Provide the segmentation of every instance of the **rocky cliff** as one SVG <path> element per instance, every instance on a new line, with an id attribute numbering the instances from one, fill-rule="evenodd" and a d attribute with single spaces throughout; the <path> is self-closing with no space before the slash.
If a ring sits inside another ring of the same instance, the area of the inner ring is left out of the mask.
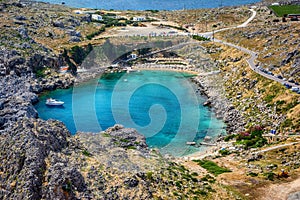
<path id="1" fill-rule="evenodd" d="M 129 199 L 175 198 L 176 194 L 182 194 L 196 196 L 199 189 L 205 191 L 204 182 L 194 177 L 195 175 L 182 166 L 166 160 L 157 152 L 148 148 L 145 142 L 145 138 L 133 129 L 126 129 L 119 125 L 113 127 L 103 132 L 95 134 L 79 133 L 74 138 L 62 123 L 54 120 L 45 121 L 38 119 L 24 117 L 0 134 L 0 158 L 2 162 L 0 168 L 0 199 L 7 199 Z"/>

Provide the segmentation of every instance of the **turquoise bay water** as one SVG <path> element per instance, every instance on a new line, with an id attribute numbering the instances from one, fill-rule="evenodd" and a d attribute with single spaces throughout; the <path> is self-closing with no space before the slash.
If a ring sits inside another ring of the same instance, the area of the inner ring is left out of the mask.
<path id="1" fill-rule="evenodd" d="M 107 10 L 111 9 L 120 10 L 145 10 L 149 9 L 158 10 L 179 10 L 184 8 L 186 9 L 209 8 L 214 8 L 222 6 L 233 6 L 242 5 L 259 2 L 259 0 L 219 0 L 215 1 L 201 0 L 162 0 L 164 1 L 158 0 L 120 0 L 106 1 L 84 0 L 85 1 L 79 0 L 40 0 L 42 1 L 56 4 L 60 4 L 64 1 L 66 5 L 73 7 L 82 8 L 90 8 L 105 9 Z"/>
<path id="2" fill-rule="evenodd" d="M 126 74 L 122 73 L 107 74 L 98 79 L 92 80 L 74 88 L 65 90 L 57 90 L 46 94 L 40 98 L 40 102 L 35 106 L 42 120 L 51 118 L 60 120 L 64 122 L 73 135 L 76 131 L 93 132 L 98 132 L 112 126 L 117 123 L 128 127 L 135 128 L 146 137 L 147 144 L 153 148 L 159 148 L 162 153 L 168 153 L 176 156 L 180 156 L 195 152 L 200 149 L 193 147 L 186 146 L 186 141 L 192 141 L 201 142 L 206 135 L 213 137 L 225 132 L 223 122 L 216 119 L 213 113 L 208 108 L 201 106 L 205 99 L 195 94 L 194 85 L 188 81 L 188 74 L 184 74 L 176 72 L 154 71 L 143 71 Z M 65 102 L 64 107 L 50 107 L 45 105 L 45 102 L 48 97 L 59 99 Z M 199 150 L 205 150 L 203 147 Z"/>

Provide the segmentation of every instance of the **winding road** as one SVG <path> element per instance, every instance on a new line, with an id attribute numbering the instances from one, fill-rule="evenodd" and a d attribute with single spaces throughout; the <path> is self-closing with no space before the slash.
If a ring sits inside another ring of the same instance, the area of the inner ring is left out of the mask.
<path id="1" fill-rule="evenodd" d="M 264 77 L 271 80 L 276 81 L 282 84 L 287 84 L 293 87 L 299 87 L 299 86 L 295 84 L 276 77 L 270 74 L 268 74 L 262 71 L 256 66 L 255 61 L 257 58 L 257 53 L 253 51 L 243 47 L 237 45 L 213 38 L 215 33 L 227 30 L 245 27 L 255 18 L 257 13 L 254 9 L 250 9 L 250 10 L 252 13 L 251 17 L 246 21 L 242 24 L 235 27 L 230 27 L 216 30 L 212 32 L 199 33 L 198 35 L 202 35 L 203 36 L 211 39 L 215 42 L 216 42 L 235 48 L 241 51 L 250 55 L 250 56 L 251 57 L 246 60 L 249 66 L 255 73 L 259 74 Z"/>

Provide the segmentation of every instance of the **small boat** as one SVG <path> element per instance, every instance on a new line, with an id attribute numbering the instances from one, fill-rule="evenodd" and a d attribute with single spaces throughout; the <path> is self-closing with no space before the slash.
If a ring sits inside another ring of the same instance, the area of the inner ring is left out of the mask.
<path id="1" fill-rule="evenodd" d="M 130 67 L 126 67 L 126 69 L 125 69 L 127 73 L 134 72 L 138 71 L 137 70 Z"/>
<path id="2" fill-rule="evenodd" d="M 47 98 L 46 105 L 53 106 L 60 106 L 64 104 L 64 103 L 65 102 L 61 101 L 55 99 L 49 98 L 48 100 Z"/>
<path id="3" fill-rule="evenodd" d="M 196 142 L 186 142 L 186 145 L 196 145 Z"/>

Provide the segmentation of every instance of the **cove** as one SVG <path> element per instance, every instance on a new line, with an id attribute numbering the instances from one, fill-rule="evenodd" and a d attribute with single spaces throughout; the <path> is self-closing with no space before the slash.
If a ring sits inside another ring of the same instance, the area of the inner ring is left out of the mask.
<path id="1" fill-rule="evenodd" d="M 69 89 L 63 90 L 58 90 L 47 93 L 40 97 L 40 102 L 34 106 L 39 113 L 39 117 L 46 120 L 51 118 L 59 120 L 65 123 L 68 129 L 74 134 L 78 131 L 87 132 L 98 132 L 106 129 L 116 124 L 121 124 L 128 128 L 136 128 L 141 134 L 145 135 L 147 144 L 152 148 L 158 148 L 164 154 L 170 154 L 176 156 L 181 156 L 193 153 L 197 151 L 204 151 L 205 147 L 197 147 L 187 146 L 186 142 L 190 141 L 201 142 L 205 136 L 209 136 L 213 138 L 220 134 L 225 134 L 225 124 L 220 120 L 216 119 L 214 113 L 208 108 L 202 105 L 206 98 L 195 93 L 195 86 L 188 80 L 191 74 L 167 71 L 146 71 L 127 73 L 115 73 L 103 74 L 100 78 L 92 80 Z M 61 100 L 65 102 L 64 107 L 50 107 L 45 105 L 45 100 L 50 97 Z"/>

